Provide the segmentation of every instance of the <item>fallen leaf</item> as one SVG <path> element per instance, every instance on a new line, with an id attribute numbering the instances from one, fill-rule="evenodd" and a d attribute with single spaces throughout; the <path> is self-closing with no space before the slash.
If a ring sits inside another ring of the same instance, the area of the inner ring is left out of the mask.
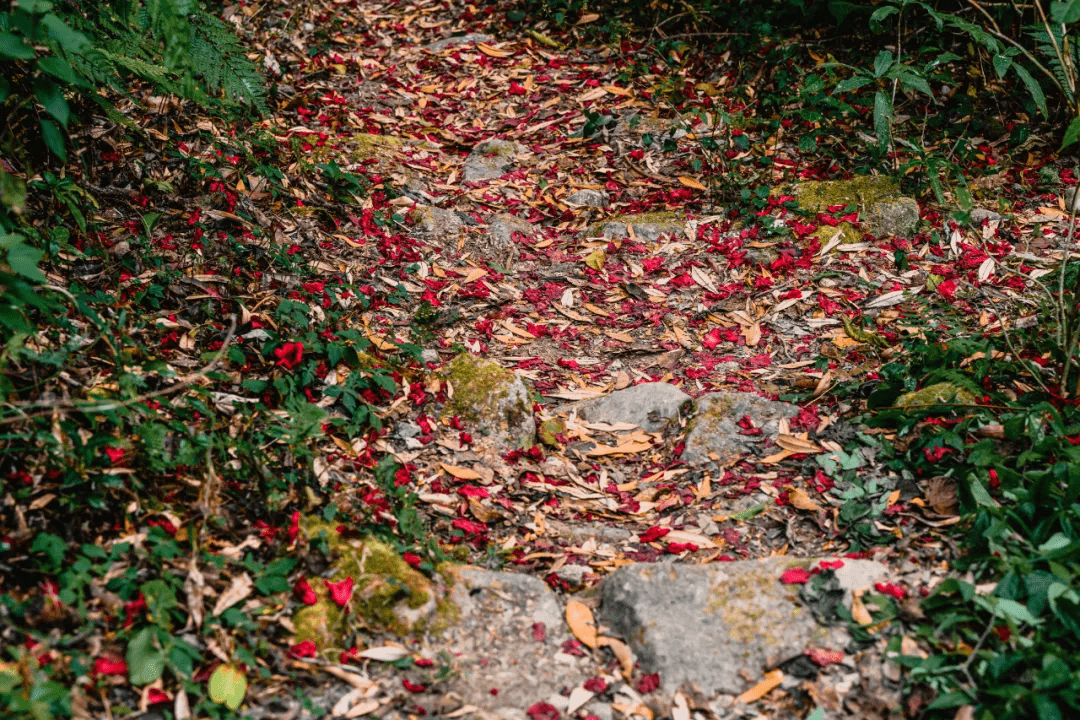
<path id="1" fill-rule="evenodd" d="M 861 625 L 869 625 L 873 623 L 873 619 L 871 614 L 866 608 L 861 599 L 862 591 L 856 591 L 853 593 L 851 613 L 853 619 Z"/>
<path id="2" fill-rule="evenodd" d="M 572 600 L 566 604 L 565 616 L 567 623 L 575 637 L 588 647 L 593 649 L 597 647 L 597 632 L 592 611 L 589 607 L 578 601 Z"/>
<path id="3" fill-rule="evenodd" d="M 357 654 L 357 657 L 374 660 L 382 662 L 395 662 L 411 654 L 408 650 L 399 646 L 389 645 L 365 649 Z"/>
<path id="4" fill-rule="evenodd" d="M 566 711 L 567 716 L 572 717 L 574 713 L 588 702 L 594 697 L 594 693 L 581 686 L 577 686 L 570 694 Z"/>
<path id="5" fill-rule="evenodd" d="M 466 480 L 479 480 L 484 477 L 474 470 L 466 467 L 456 466 L 444 463 L 440 463 L 440 467 L 446 472 L 456 478 Z"/>
<path id="6" fill-rule="evenodd" d="M 634 662 L 632 653 L 627 645 L 621 641 L 611 637 L 599 636 L 596 641 L 598 647 L 609 647 L 620 663 L 622 673 L 625 679 L 629 680 L 633 674 Z"/>
<path id="7" fill-rule="evenodd" d="M 213 616 L 217 616 L 233 605 L 248 597 L 251 593 L 253 588 L 253 582 L 247 572 L 233 578 L 232 582 L 226 590 L 218 599 L 211 614 Z"/>
<path id="8" fill-rule="evenodd" d="M 780 685 L 785 677 L 783 671 L 778 668 L 766 674 L 762 680 L 739 696 L 735 702 L 746 704 L 755 702 L 763 697 L 772 690 Z"/>
<path id="9" fill-rule="evenodd" d="M 477 49 L 484 54 L 491 57 L 502 58 L 511 57 L 513 53 L 498 49 L 486 44 L 481 43 L 477 45 Z"/>
<path id="10" fill-rule="evenodd" d="M 812 512 L 816 512 L 822 509 L 803 489 L 791 486 L 785 486 L 788 491 L 788 498 L 792 505 L 798 509 Z"/>
<path id="11" fill-rule="evenodd" d="M 695 179 L 687 176 L 679 176 L 678 181 L 683 185 L 690 188 L 703 191 L 707 191 L 707 187 Z"/>

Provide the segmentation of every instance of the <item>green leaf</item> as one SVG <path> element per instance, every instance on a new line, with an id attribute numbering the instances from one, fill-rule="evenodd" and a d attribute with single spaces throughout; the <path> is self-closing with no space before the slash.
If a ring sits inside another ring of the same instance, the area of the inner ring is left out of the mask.
<path id="1" fill-rule="evenodd" d="M 1059 532 L 1053 535 L 1045 542 L 1038 547 L 1038 550 L 1043 553 L 1051 552 L 1068 546 L 1071 542 L 1070 538 L 1063 533 Z"/>
<path id="2" fill-rule="evenodd" d="M 0 172 L 0 203 L 4 208 L 17 215 L 24 213 L 27 194 L 26 183 L 20 178 L 8 173 Z"/>
<path id="3" fill-rule="evenodd" d="M 835 90 L 836 93 L 841 93 L 850 91 L 866 85 L 872 81 L 872 78 L 862 75 L 857 75 L 837 83 Z"/>
<path id="4" fill-rule="evenodd" d="M 1014 63 L 1012 67 L 1017 75 L 1021 78 L 1025 86 L 1031 94 L 1036 106 L 1045 117 L 1049 116 L 1046 98 L 1039 82 L 1032 76 L 1028 70 L 1018 63 Z"/>
<path id="5" fill-rule="evenodd" d="M 1022 622 L 1034 625 L 1039 623 L 1038 619 L 1033 616 L 1025 605 L 1015 600 L 1003 599 L 998 599 L 996 605 L 997 611 L 1002 615 L 1018 622 Z"/>
<path id="6" fill-rule="evenodd" d="M 874 62 L 874 76 L 877 78 L 881 78 L 892 66 L 894 61 L 892 51 L 884 50 L 879 53 Z"/>
<path id="7" fill-rule="evenodd" d="M 39 249 L 23 243 L 18 243 L 7 250 L 7 261 L 13 272 L 35 282 L 44 282 L 48 279 L 39 268 L 39 264 L 45 253 Z"/>
<path id="8" fill-rule="evenodd" d="M 1055 23 L 1064 24 L 1069 24 L 1077 22 L 1080 18 L 1080 0 L 1069 0 L 1066 2 L 1055 2 L 1051 4 L 1050 14 Z"/>
<path id="9" fill-rule="evenodd" d="M 22 38 L 10 32 L 0 32 L 0 58 L 16 60 L 27 60 L 35 57 L 35 52 L 33 48 L 24 42 Z"/>
<path id="10" fill-rule="evenodd" d="M 872 26 L 876 24 L 880 24 L 882 20 L 894 14 L 898 14 L 900 10 L 896 7 L 891 5 L 887 5 L 876 10 L 871 16 L 869 20 Z"/>
<path id="11" fill-rule="evenodd" d="M 224 704 L 232 710 L 237 710 L 246 695 L 247 682 L 243 673 L 233 665 L 219 665 L 212 674 L 209 683 L 209 693 L 212 700 L 220 704 Z"/>
<path id="12" fill-rule="evenodd" d="M 882 90 L 878 90 L 875 95 L 874 110 L 874 119 L 875 131 L 877 136 L 879 150 L 885 151 L 891 144 L 891 125 L 893 114 L 893 105 L 888 95 Z"/>
<path id="13" fill-rule="evenodd" d="M 166 653 L 155 644 L 156 627 L 147 627 L 140 631 L 128 644 L 125 659 L 128 665 L 130 682 L 134 685 L 146 685 L 160 678 L 165 666 Z"/>
<path id="14" fill-rule="evenodd" d="M 66 22 L 54 14 L 48 14 L 41 20 L 41 24 L 46 28 L 51 38 L 55 40 L 64 51 L 75 53 L 82 52 L 92 44 L 85 34 L 72 29 Z"/>
<path id="15" fill-rule="evenodd" d="M 34 83 L 34 93 L 37 100 L 45 109 L 62 127 L 66 128 L 70 117 L 70 109 L 60 86 L 44 77 L 37 77 Z"/>
<path id="16" fill-rule="evenodd" d="M 1003 54 L 998 54 L 993 57 L 993 64 L 999 79 L 1003 78 L 1005 74 L 1013 63 L 1013 58 Z"/>
<path id="17" fill-rule="evenodd" d="M 62 162 L 67 163 L 67 154 L 63 135 L 58 127 L 52 121 L 45 119 L 41 119 L 40 124 L 44 143 L 53 154 Z"/>
<path id="18" fill-rule="evenodd" d="M 61 58 L 54 56 L 46 56 L 48 57 L 39 58 L 37 62 L 39 69 L 65 83 L 69 84 L 74 83 L 76 79 L 75 74 L 70 64 Z"/>
<path id="19" fill-rule="evenodd" d="M 1080 140 L 1080 116 L 1072 120 L 1065 132 L 1060 149 L 1058 151 L 1063 150 Z"/>

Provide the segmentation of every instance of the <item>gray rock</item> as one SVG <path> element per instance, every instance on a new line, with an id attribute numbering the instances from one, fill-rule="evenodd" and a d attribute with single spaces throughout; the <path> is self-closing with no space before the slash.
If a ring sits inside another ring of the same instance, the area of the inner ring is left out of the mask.
<path id="1" fill-rule="evenodd" d="M 920 217 L 919 205 L 913 198 L 899 196 L 880 200 L 870 205 L 867 210 L 868 230 L 875 235 L 883 237 L 909 237 L 917 227 Z"/>
<path id="2" fill-rule="evenodd" d="M 581 585 L 584 582 L 585 578 L 591 571 L 590 566 L 576 565 L 564 565 L 553 572 L 557 575 L 557 576 L 568 583 Z"/>
<path id="3" fill-rule="evenodd" d="M 452 671 L 445 682 L 434 686 L 431 691 L 443 697 L 454 695 L 460 704 L 471 704 L 483 711 L 482 717 L 511 717 L 525 719 L 524 710 L 538 702 L 547 702 L 565 687 L 575 688 L 596 672 L 592 658 L 568 658 L 566 662 L 553 662 L 552 658 L 570 636 L 563 618 L 562 607 L 554 594 L 542 580 L 525 574 L 498 572 L 472 567 L 454 568 L 454 582 L 451 598 L 456 608 L 456 617 L 442 634 L 427 640 L 424 654 L 431 657 L 452 658 Z M 418 704 L 432 708 L 435 697 L 421 694 L 414 697 Z"/>
<path id="4" fill-rule="evenodd" d="M 675 386 L 665 383 L 645 383 L 611 393 L 606 396 L 575 403 L 563 409 L 576 411 L 578 416 L 588 421 L 611 424 L 628 423 L 637 425 L 648 432 L 659 432 L 668 426 L 669 422 L 678 422 L 680 408 L 692 398 Z"/>
<path id="5" fill-rule="evenodd" d="M 980 226 L 984 220 L 991 222 L 1002 220 L 1002 215 L 996 212 L 987 209 L 979 208 L 974 208 L 969 214 L 972 224 L 976 226 Z"/>
<path id="6" fill-rule="evenodd" d="M 762 437 L 775 438 L 778 432 L 780 418 L 797 416 L 798 408 L 790 404 L 769 400 L 751 393 L 710 393 L 699 398 L 696 403 L 682 459 L 691 464 L 701 464 L 709 462 L 714 454 L 718 462 L 726 463 L 748 452 L 750 447 Z M 749 416 L 756 427 L 763 429 L 763 436 L 751 436 L 740 434 L 741 429 L 737 423 L 745 416 Z"/>
<path id="7" fill-rule="evenodd" d="M 747 247 L 745 250 L 745 258 L 750 264 L 769 266 L 779 258 L 779 252 L 773 248 L 767 247 Z"/>
<path id="8" fill-rule="evenodd" d="M 421 428 L 417 425 L 412 423 L 402 422 L 395 426 L 394 437 L 404 440 L 414 438 L 421 435 Z"/>
<path id="9" fill-rule="evenodd" d="M 491 245 L 496 249 L 507 249 L 513 247 L 513 233 L 521 233 L 526 235 L 536 232 L 536 226 L 522 219 L 507 213 L 501 213 L 490 219 L 488 227 L 488 235 Z"/>
<path id="10" fill-rule="evenodd" d="M 409 219 L 418 232 L 428 238 L 440 242 L 448 242 L 455 241 L 465 230 L 465 225 L 456 212 L 435 207 L 425 206 L 418 206 L 409 213 Z"/>
<path id="11" fill-rule="evenodd" d="M 440 356 L 437 350 L 431 349 L 425 349 L 421 352 L 423 363 L 438 363 L 440 360 Z"/>
<path id="12" fill-rule="evenodd" d="M 840 651 L 850 643 L 846 632 L 838 627 L 820 627 L 798 599 L 799 585 L 783 585 L 778 579 L 788 569 L 795 566 L 809 567 L 814 561 L 775 557 L 766 559 L 704 565 L 688 565 L 667 563 L 626 565 L 600 583 L 601 606 L 597 617 L 630 645 L 644 673 L 659 672 L 663 693 L 668 696 L 685 683 L 695 683 L 708 697 L 720 692 L 734 694 L 744 692 L 768 667 L 813 647 Z M 740 670 L 755 680 L 743 680 Z"/>
<path id="13" fill-rule="evenodd" d="M 600 208 L 607 207 L 609 203 L 609 198 L 606 192 L 594 189 L 581 189 L 566 198 L 566 203 L 574 205 L 588 207 Z"/>
<path id="14" fill-rule="evenodd" d="M 500 178 L 513 167 L 513 156 L 520 151 L 520 146 L 514 142 L 497 139 L 493 139 L 477 144 L 466 161 L 462 177 L 465 182 L 476 182 Z"/>
<path id="15" fill-rule="evenodd" d="M 684 222 L 671 213 L 650 213 L 637 216 L 627 216 L 609 219 L 590 228 L 590 235 L 599 235 L 607 239 L 615 239 L 628 237 L 627 224 L 631 225 L 637 238 L 650 242 L 654 242 L 662 235 L 666 234 L 680 236 L 684 233 L 685 226 Z"/>
<path id="16" fill-rule="evenodd" d="M 481 33 L 470 33 L 461 36 L 446 38 L 435 41 L 425 46 L 425 49 L 431 52 L 437 53 L 441 52 L 447 48 L 476 43 L 490 43 L 495 41 L 494 37 Z"/>

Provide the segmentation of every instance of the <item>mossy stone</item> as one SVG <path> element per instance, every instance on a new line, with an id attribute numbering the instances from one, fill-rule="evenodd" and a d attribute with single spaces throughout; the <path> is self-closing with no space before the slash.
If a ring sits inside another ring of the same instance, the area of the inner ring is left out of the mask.
<path id="1" fill-rule="evenodd" d="M 343 647 L 353 631 L 362 627 L 387 630 L 404 635 L 422 628 L 437 610 L 438 590 L 428 578 L 411 567 L 389 546 L 372 538 L 345 540 L 333 525 L 311 517 L 301 522 L 305 535 L 310 538 L 325 536 L 332 558 L 331 569 L 323 577 L 308 580 L 318 600 L 315 604 L 298 609 L 293 617 L 297 643 L 311 639 L 320 649 Z M 339 582 L 351 577 L 355 584 L 347 610 L 334 603 L 324 580 Z"/>
<path id="2" fill-rule="evenodd" d="M 453 395 L 444 408 L 442 417 L 459 416 L 467 422 L 475 424 L 480 431 L 501 443 L 508 443 L 516 446 L 534 444 L 536 429 L 528 390 L 523 382 L 512 372 L 491 361 L 466 353 L 454 357 L 442 377 L 453 388 Z"/>
<path id="3" fill-rule="evenodd" d="M 935 405 L 971 405 L 976 404 L 979 398 L 975 393 L 954 383 L 942 382 L 925 387 L 919 390 L 902 395 L 895 403 L 896 407 L 930 406 Z"/>
<path id="4" fill-rule="evenodd" d="M 861 176 L 849 180 L 829 181 L 811 181 L 799 183 L 789 188 L 784 188 L 795 196 L 801 207 L 812 212 L 821 212 L 831 206 L 850 205 L 862 208 L 867 208 L 883 200 L 900 196 L 900 190 L 897 181 L 892 178 L 884 176 Z"/>
<path id="5" fill-rule="evenodd" d="M 400 150 L 404 144 L 403 140 L 392 136 L 363 133 L 359 133 L 351 137 L 353 143 L 352 158 L 356 162 L 375 158 L 387 152 Z"/>

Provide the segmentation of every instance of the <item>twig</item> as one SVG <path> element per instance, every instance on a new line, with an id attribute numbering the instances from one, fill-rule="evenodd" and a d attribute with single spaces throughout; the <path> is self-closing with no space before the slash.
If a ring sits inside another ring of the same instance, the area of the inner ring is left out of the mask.
<path id="1" fill-rule="evenodd" d="M 230 328 L 221 348 L 209 363 L 194 373 L 180 378 L 178 382 L 166 388 L 142 394 L 124 401 L 108 403 L 83 405 L 75 402 L 61 403 L 52 403 L 40 402 L 17 406 L 7 405 L 7 407 L 21 413 L 17 416 L 0 419 L 0 425 L 5 425 L 26 420 L 53 415 L 57 410 L 73 410 L 83 413 L 95 414 L 119 409 L 143 402 L 147 400 L 172 394 L 192 385 L 213 370 L 225 355 L 235 336 L 237 322 L 235 314 L 230 316 Z M 28 414 L 22 413 L 24 409 L 33 407 L 48 407 L 47 411 Z"/>

